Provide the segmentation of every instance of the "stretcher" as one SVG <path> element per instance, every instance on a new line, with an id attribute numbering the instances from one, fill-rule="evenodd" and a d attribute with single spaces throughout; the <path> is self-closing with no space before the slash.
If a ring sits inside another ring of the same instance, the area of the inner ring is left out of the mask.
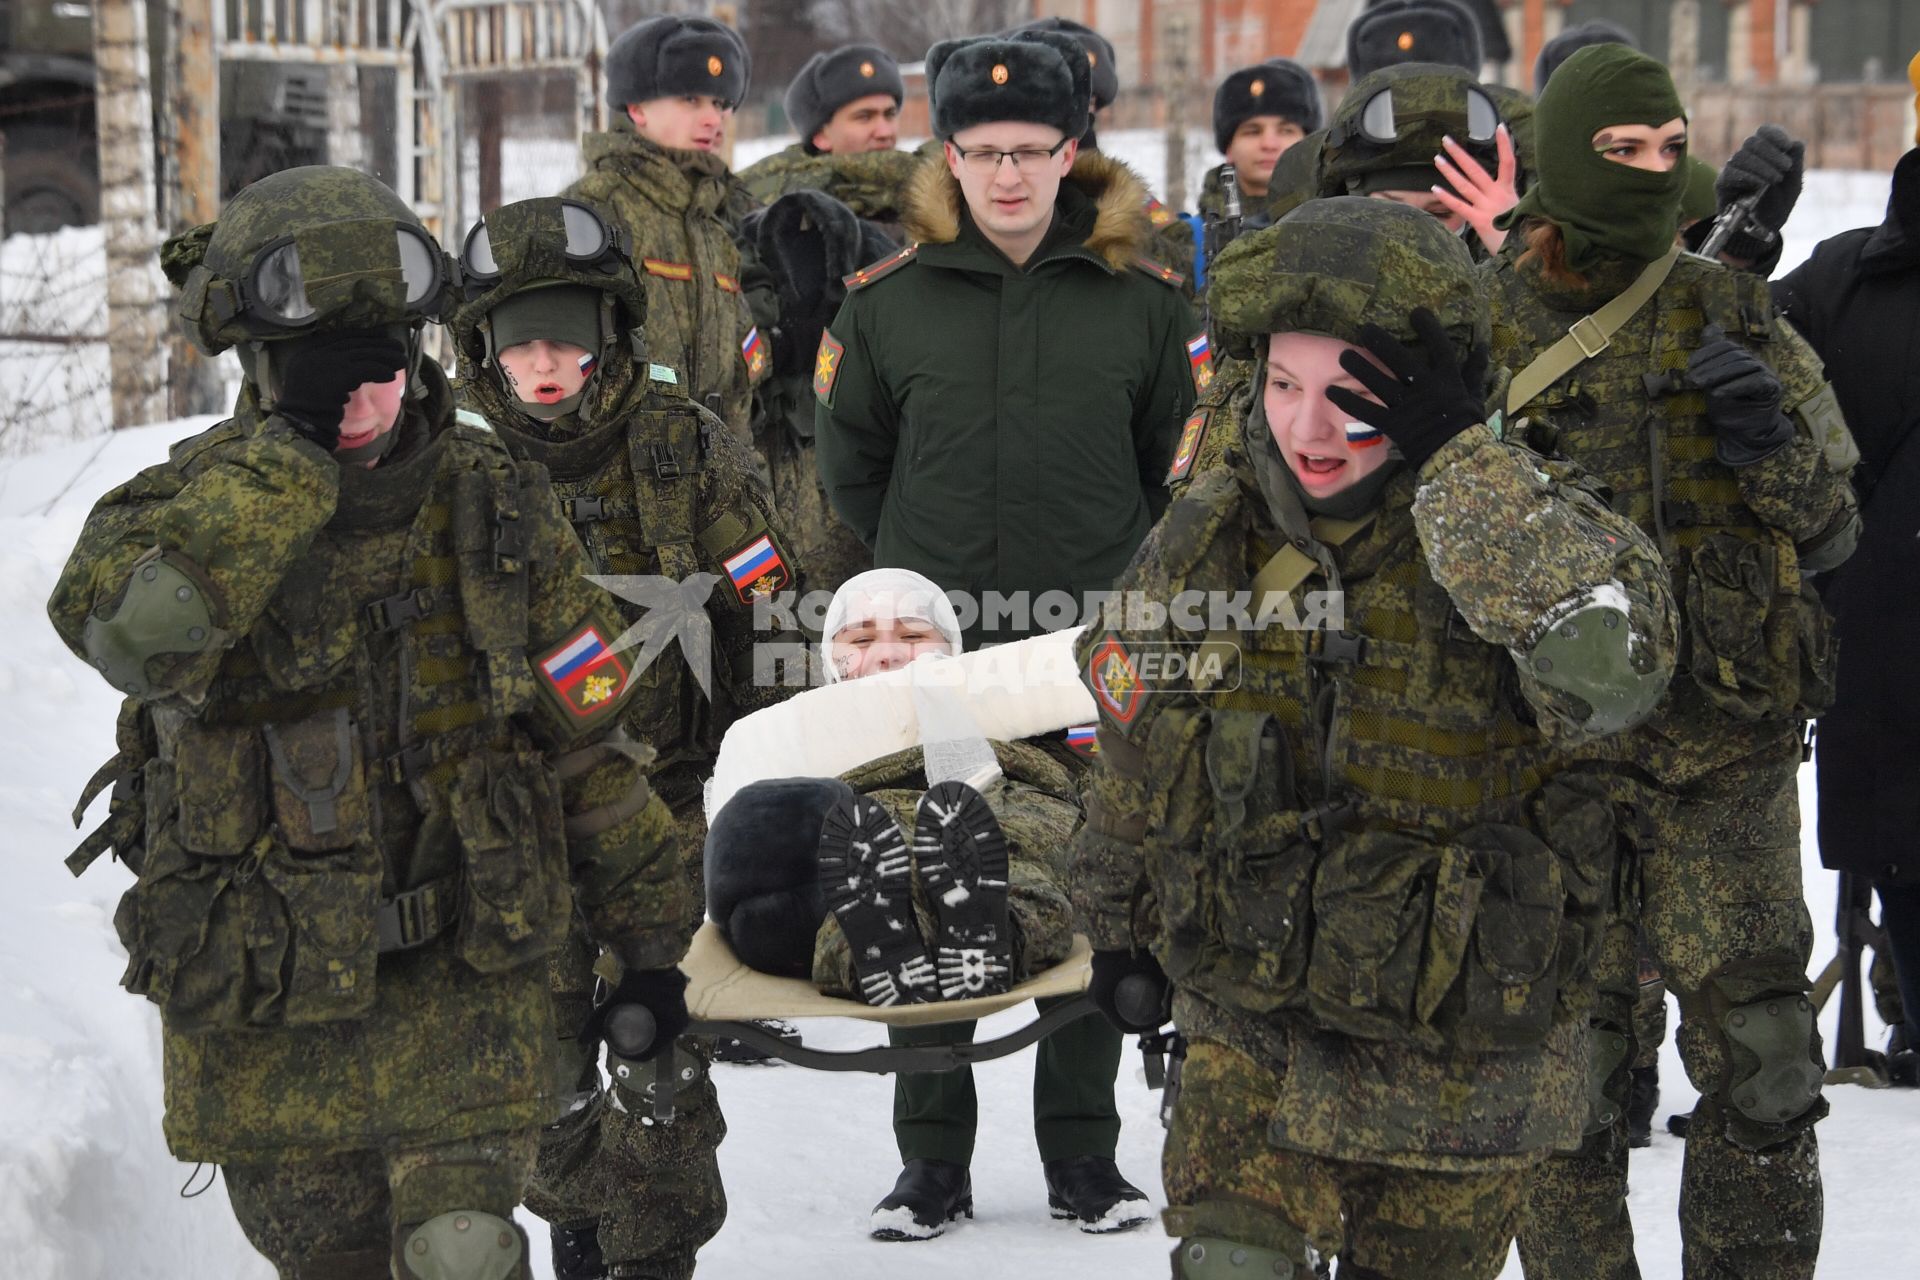
<path id="1" fill-rule="evenodd" d="M 679 967 L 688 975 L 689 1036 L 730 1037 L 779 1060 L 817 1071 L 881 1073 L 947 1071 L 1008 1056 L 1030 1046 L 1062 1026 L 1086 1016 L 1101 1016 L 1086 991 L 1091 972 L 1091 949 L 1085 936 L 1077 934 L 1065 960 L 1002 993 L 961 1000 L 879 1007 L 822 993 L 809 981 L 761 973 L 741 963 L 713 921 L 702 924 Z M 919 1027 L 983 1018 L 1033 999 L 1065 998 L 1012 1032 L 983 1041 L 916 1045 L 884 1044 L 849 1050 L 817 1049 L 781 1036 L 760 1024 L 773 1019 L 789 1021 L 828 1017 L 849 1018 L 896 1027 Z M 606 1029 L 609 1068 L 618 1080 L 650 1098 L 656 1119 L 672 1119 L 674 1096 L 684 1074 L 670 1051 L 643 1062 L 636 1060 L 651 1048 L 655 1031 L 650 1013 L 630 1005 L 611 1014 Z M 1150 1088 L 1159 1088 L 1170 1035 L 1141 1037 Z"/>

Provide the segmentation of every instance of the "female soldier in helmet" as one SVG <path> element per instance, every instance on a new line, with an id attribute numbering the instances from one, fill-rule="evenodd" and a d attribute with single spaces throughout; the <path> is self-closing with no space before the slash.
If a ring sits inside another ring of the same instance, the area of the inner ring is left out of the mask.
<path id="1" fill-rule="evenodd" d="M 1176 1276 L 1298 1274 L 1331 1253 L 1351 1277 L 1497 1276 L 1517 1226 L 1528 1168 L 1576 1138 L 1585 1109 L 1582 1005 L 1617 841 L 1605 795 L 1563 770 L 1563 743 L 1631 725 L 1661 696 L 1673 666 L 1674 605 L 1652 546 L 1559 464 L 1503 442 L 1485 410 L 1488 323 L 1466 248 L 1431 216 L 1391 203 L 1343 196 L 1312 202 L 1222 253 L 1209 292 L 1215 322 L 1260 373 L 1253 383 L 1213 391 L 1194 415 L 1227 417 L 1238 444 L 1168 509 L 1120 582 L 1121 602 L 1079 641 L 1084 676 L 1102 713 L 1099 760 L 1072 889 L 1095 950 L 1092 992 L 1113 1020 L 1134 1030 L 1113 993 L 1130 973 L 1170 983 L 1173 1017 L 1191 1042 L 1163 1162 Z M 1165 625 L 1149 628 L 1148 600 L 1174 604 Z"/>

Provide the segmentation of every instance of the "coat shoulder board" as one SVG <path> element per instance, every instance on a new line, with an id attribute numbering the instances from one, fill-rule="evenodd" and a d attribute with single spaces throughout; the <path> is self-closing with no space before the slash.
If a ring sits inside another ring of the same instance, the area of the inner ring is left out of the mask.
<path id="1" fill-rule="evenodd" d="M 908 245 L 889 256 L 843 277 L 843 285 L 850 292 L 864 287 L 896 271 L 914 259 L 920 246 L 916 243 Z"/>
<path id="2" fill-rule="evenodd" d="M 1133 264 L 1135 269 L 1156 280 L 1175 288 L 1184 287 L 1185 276 L 1181 273 L 1163 265 L 1146 256 L 1142 255 L 1135 258 Z"/>

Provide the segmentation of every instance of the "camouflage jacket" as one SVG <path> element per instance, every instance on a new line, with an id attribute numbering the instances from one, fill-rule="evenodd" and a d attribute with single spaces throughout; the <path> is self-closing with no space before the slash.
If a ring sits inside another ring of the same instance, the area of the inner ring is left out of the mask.
<path id="1" fill-rule="evenodd" d="M 630 235 L 632 256 L 647 284 L 647 342 L 652 358 L 677 370 L 692 398 L 721 417 L 743 441 L 748 439 L 752 388 L 766 377 L 771 356 L 756 319 L 764 286 L 744 264 L 737 240 L 739 219 L 754 205 L 751 197 L 715 155 L 668 151 L 639 136 L 623 123 L 616 131 L 588 135 L 582 144 L 587 172 L 562 194 L 591 203 Z"/>
<path id="2" fill-rule="evenodd" d="M 1832 694 L 1833 660 L 1829 620 L 1804 578 L 1845 561 L 1857 540 L 1859 515 L 1847 476 L 1858 455 L 1817 358 L 1791 326 L 1775 317 L 1764 281 L 1684 253 L 1654 297 L 1617 332 L 1609 346 L 1516 410 L 1534 447 L 1572 457 L 1610 490 L 1613 505 L 1654 538 L 1671 567 L 1674 598 L 1683 606 L 1686 643 L 1671 698 L 1639 732 L 1612 740 L 1610 750 L 1665 781 L 1682 781 L 1766 749 L 1824 708 Z M 1791 443 L 1762 460 L 1735 469 L 1718 462 L 1703 395 L 1683 384 L 1687 361 L 1710 323 L 1756 352 L 1784 384 L 1783 406 L 1799 427 Z M 1627 287 L 1641 267 L 1603 262 L 1585 290 L 1548 285 L 1533 265 L 1519 265 L 1524 239 L 1516 232 L 1503 252 L 1481 267 L 1493 303 L 1493 365 L 1517 374 L 1566 333 L 1572 323 Z"/>
<path id="3" fill-rule="evenodd" d="M 797 190 L 817 190 L 834 197 L 860 217 L 879 224 L 891 234 L 896 234 L 905 212 L 907 189 L 921 157 L 916 152 L 889 150 L 842 155 L 810 152 L 798 142 L 765 158 L 740 173 L 740 181 L 763 206 Z"/>
<path id="4" fill-rule="evenodd" d="M 653 748 L 652 785 L 678 817 L 698 816 L 702 777 L 709 773 L 722 736 L 735 718 L 776 701 L 786 690 L 755 680 L 756 644 L 789 643 L 803 650 L 804 637 L 774 628 L 756 631 L 755 604 L 764 597 L 801 589 L 799 574 L 767 487 L 737 437 L 680 391 L 674 370 L 639 363 L 617 350 L 595 373 L 606 389 L 591 426 L 571 414 L 550 425 L 526 417 L 495 377 L 486 374 L 462 383 L 463 395 L 493 424 L 512 455 L 543 465 L 595 573 L 622 577 L 656 576 L 682 583 L 702 573 L 715 580 L 703 608 L 708 622 L 710 681 L 703 689 L 680 642 L 668 644 L 635 680 L 625 717 L 629 735 Z M 639 622 L 650 608 L 615 591 L 626 626 Z"/>
<path id="5" fill-rule="evenodd" d="M 1438 1169 L 1515 1167 L 1577 1140 L 1585 1114 L 1581 1030 L 1615 862 L 1616 824 L 1603 792 L 1560 768 L 1586 717 L 1583 702 L 1539 683 L 1529 654 L 1573 602 L 1615 595 L 1657 690 L 1673 662 L 1673 606 L 1653 548 L 1562 467 L 1473 428 L 1445 445 L 1420 473 L 1393 477 L 1376 514 L 1353 522 L 1275 513 L 1249 467 L 1208 471 L 1165 514 L 1118 585 L 1119 599 L 1076 646 L 1101 716 L 1098 760 L 1070 887 L 1079 920 L 1096 948 L 1150 948 L 1176 986 L 1175 1019 L 1188 1035 L 1223 1041 L 1285 1071 L 1273 1134 L 1282 1145 L 1334 1158 Z M 1247 412 L 1251 388 L 1229 410 Z"/>
<path id="6" fill-rule="evenodd" d="M 583 578 L 587 565 L 539 467 L 514 464 L 489 431 L 455 423 L 446 379 L 426 361 L 399 430 L 407 435 L 377 469 L 347 471 L 244 396 L 236 417 L 174 447 L 170 458 L 108 493 L 94 508 L 48 606 L 57 630 L 78 654 L 90 615 L 107 610 L 159 549 L 207 591 L 220 630 L 202 653 L 148 659 L 155 695 L 123 715 L 121 769 L 138 783 L 116 799 L 116 848 L 139 876 L 115 918 L 130 959 L 124 985 L 162 1008 L 169 1138 L 177 1156 L 218 1161 L 277 1147 L 365 1147 L 432 1133 L 441 1140 L 543 1122 L 553 1108 L 545 960 L 577 911 L 633 967 L 668 966 L 681 954 L 695 919 L 666 807 L 646 791 L 640 750 L 618 736 L 626 659 L 599 657 L 619 633 L 607 597 Z"/>

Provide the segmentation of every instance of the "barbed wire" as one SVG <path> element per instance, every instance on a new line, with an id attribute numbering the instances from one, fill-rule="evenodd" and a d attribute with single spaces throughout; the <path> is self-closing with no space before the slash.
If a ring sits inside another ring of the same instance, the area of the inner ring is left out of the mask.
<path id="1" fill-rule="evenodd" d="M 0 242 L 0 383 L 7 391 L 0 399 L 0 457 L 19 456 L 58 442 L 88 437 L 112 426 L 106 295 L 107 274 L 104 238 L 98 227 L 72 229 L 45 235 L 18 235 Z"/>

